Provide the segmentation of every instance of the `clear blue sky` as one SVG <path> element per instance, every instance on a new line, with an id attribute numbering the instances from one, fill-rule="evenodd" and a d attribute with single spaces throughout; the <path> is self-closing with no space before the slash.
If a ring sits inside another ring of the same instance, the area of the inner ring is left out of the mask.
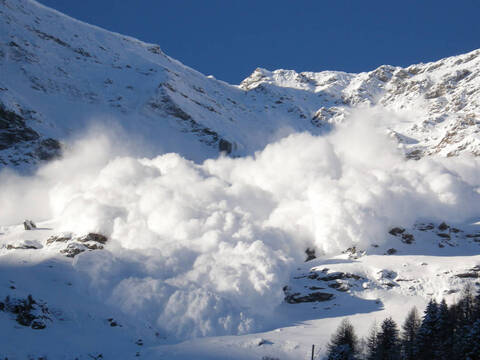
<path id="1" fill-rule="evenodd" d="M 98 26 L 160 45 L 164 52 L 201 72 L 235 84 L 247 76 L 258 66 L 272 70 L 280 68 L 304 71 L 340 70 L 350 72 L 368 71 L 382 64 L 405 66 L 414 63 L 431 61 L 480 48 L 480 0 L 404 0 L 400 1 L 386 0 L 381 1 L 339 0 L 129 0 L 39 0 L 44 4 L 79 19 Z"/>

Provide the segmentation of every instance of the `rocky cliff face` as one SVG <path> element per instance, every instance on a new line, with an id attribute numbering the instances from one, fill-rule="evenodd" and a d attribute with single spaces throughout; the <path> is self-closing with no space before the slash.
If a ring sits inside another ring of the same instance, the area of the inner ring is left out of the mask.
<path id="1" fill-rule="evenodd" d="M 60 154 L 62 144 L 67 145 L 72 134 L 80 132 L 92 122 L 115 119 L 129 132 L 135 132 L 154 146 L 156 151 L 174 151 L 197 161 L 217 155 L 220 150 L 240 156 L 250 154 L 272 141 L 293 131 L 308 131 L 317 134 L 330 130 L 356 108 L 380 105 L 393 113 L 392 122 L 381 125 L 398 140 L 408 157 L 417 159 L 426 155 L 454 156 L 464 152 L 480 155 L 479 125 L 480 121 L 480 50 L 426 64 L 413 65 L 406 68 L 383 66 L 370 72 L 356 74 L 328 71 L 318 73 L 283 70 L 270 71 L 258 69 L 237 87 L 196 72 L 164 54 L 159 47 L 79 22 L 29 0 L 1 0 L 0 5 L 0 134 L 0 166 L 28 167 L 42 160 L 47 160 Z"/>

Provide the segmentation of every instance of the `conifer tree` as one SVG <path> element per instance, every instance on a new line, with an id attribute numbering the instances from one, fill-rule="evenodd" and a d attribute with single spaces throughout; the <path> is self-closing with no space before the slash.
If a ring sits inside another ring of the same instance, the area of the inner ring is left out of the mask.
<path id="1" fill-rule="evenodd" d="M 454 332 L 452 348 L 452 359 L 457 360 L 457 359 L 461 360 L 466 359 L 466 354 L 469 350 L 470 346 L 469 341 L 470 334 L 474 317 L 475 300 L 472 288 L 470 284 L 469 284 L 463 289 L 461 298 L 452 308 L 450 312 L 453 320 L 453 332 Z"/>
<path id="2" fill-rule="evenodd" d="M 378 330 L 377 325 L 378 324 L 374 323 L 371 328 L 369 334 L 369 335 L 366 340 L 366 354 L 365 359 L 368 360 L 376 360 L 377 358 L 377 350 Z"/>
<path id="3" fill-rule="evenodd" d="M 414 350 L 415 359 L 420 360 L 431 360 L 435 358 L 435 343 L 433 340 L 436 336 L 436 325 L 437 319 L 438 305 L 435 300 L 430 300 L 426 308 L 422 322 L 422 323 L 417 334 Z"/>
<path id="4" fill-rule="evenodd" d="M 382 323 L 380 332 L 378 333 L 377 340 L 376 359 L 381 360 L 399 360 L 401 355 L 400 354 L 400 346 L 399 331 L 396 324 L 392 318 L 387 318 Z"/>
<path id="5" fill-rule="evenodd" d="M 358 353 L 358 339 L 355 333 L 354 329 L 352 325 L 348 320 L 349 319 L 344 319 L 341 323 L 336 332 L 332 337 L 331 341 L 328 345 L 328 360 L 356 360 Z"/>
<path id="6" fill-rule="evenodd" d="M 413 307 L 408 314 L 402 327 L 402 337 L 401 335 L 402 353 L 403 359 L 408 360 L 415 360 L 414 352 L 416 338 L 421 324 L 421 320 L 418 314 L 416 307 Z"/>
<path id="7" fill-rule="evenodd" d="M 479 290 L 478 288 L 477 293 L 474 298 L 473 305 L 473 309 L 472 313 L 473 319 L 472 317 L 472 322 L 475 322 L 480 319 L 480 288 Z"/>
<path id="8" fill-rule="evenodd" d="M 444 299 L 443 299 L 438 308 L 437 319 L 435 326 L 435 338 L 431 340 L 434 341 L 436 349 L 435 350 L 435 359 L 444 360 L 451 359 L 452 348 L 453 344 L 453 324 L 450 316 L 449 309 Z"/>
<path id="9" fill-rule="evenodd" d="M 463 354 L 462 358 L 468 360 L 476 360 L 480 359 L 480 319 L 474 322 L 469 332 L 468 332 L 464 343 Z"/>

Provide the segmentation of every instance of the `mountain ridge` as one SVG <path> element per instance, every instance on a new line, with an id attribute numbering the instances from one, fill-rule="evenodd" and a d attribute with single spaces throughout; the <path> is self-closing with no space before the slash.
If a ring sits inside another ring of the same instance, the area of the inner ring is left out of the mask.
<path id="1" fill-rule="evenodd" d="M 256 70 L 237 87 L 204 75 L 163 54 L 159 46 L 114 33 L 80 22 L 32 1 L 24 0 L 17 1 L 3 0 L 1 15 L 3 19 L 0 53 L 0 63 L 6 75 L 0 81 L 0 103 L 4 119 L 15 117 L 23 119 L 20 124 L 7 121 L 0 131 L 0 164 L 20 168 L 33 166 L 40 160 L 60 155 L 62 143 L 68 143 L 68 137 L 86 127 L 91 117 L 107 116 L 115 119 L 129 132 L 136 132 L 154 147 L 156 152 L 176 152 L 196 161 L 217 156 L 220 150 L 236 156 L 250 155 L 274 140 L 293 132 L 302 131 L 321 134 L 331 130 L 355 109 L 364 106 L 380 106 L 399 114 L 416 113 L 418 119 L 407 124 L 383 124 L 385 130 L 398 140 L 407 157 L 418 159 L 425 155 L 453 156 L 464 152 L 480 155 L 478 134 L 480 105 L 477 99 L 479 92 L 480 50 L 424 64 L 412 65 L 406 68 L 384 65 L 369 72 L 355 74 L 333 71 L 298 73 L 292 70 Z M 22 138 L 21 132 L 30 131 L 33 137 Z"/>

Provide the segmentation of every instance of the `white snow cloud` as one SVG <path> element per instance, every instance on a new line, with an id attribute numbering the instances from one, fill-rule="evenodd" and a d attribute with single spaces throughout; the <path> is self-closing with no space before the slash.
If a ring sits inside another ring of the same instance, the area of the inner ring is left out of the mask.
<path id="1" fill-rule="evenodd" d="M 318 253 L 335 253 L 354 245 L 365 249 L 370 243 L 384 243 L 389 226 L 411 225 L 418 217 L 463 222 L 480 214 L 479 161 L 473 158 L 406 161 L 390 138 L 377 132 L 375 122 L 384 120 L 380 110 L 364 110 L 358 112 L 344 125 L 330 135 L 318 137 L 305 133 L 291 134 L 250 157 L 236 159 L 223 157 L 196 164 L 175 154 L 166 154 L 151 159 L 126 156 L 121 143 L 98 131 L 77 143 L 63 159 L 46 165 L 33 177 L 22 177 L 6 172 L 0 174 L 1 224 L 7 224 L 28 217 L 36 219 L 56 218 L 59 231 L 103 232 L 110 240 L 106 250 L 83 253 L 75 258 L 75 266 L 88 275 L 97 291 L 127 313 L 153 320 L 157 325 L 180 338 L 217 334 L 250 332 L 259 329 L 274 307 L 283 300 L 282 288 L 287 282 L 291 265 L 304 259 L 306 246 L 314 246 Z"/>

